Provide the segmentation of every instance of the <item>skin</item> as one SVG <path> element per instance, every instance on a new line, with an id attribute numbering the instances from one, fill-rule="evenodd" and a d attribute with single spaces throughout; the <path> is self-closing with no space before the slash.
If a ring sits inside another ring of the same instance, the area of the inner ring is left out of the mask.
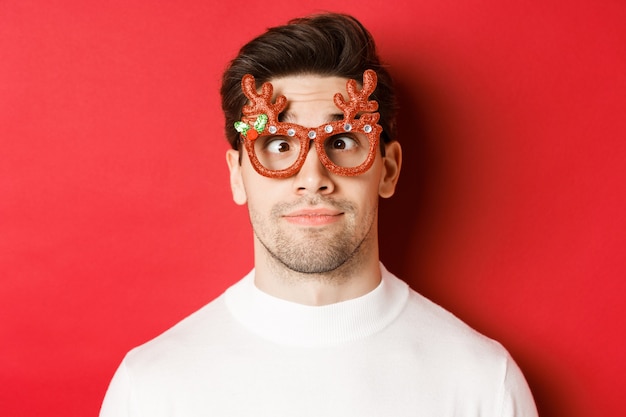
<path id="1" fill-rule="evenodd" d="M 228 150 L 226 156 L 234 202 L 240 205 L 247 204 L 254 234 L 255 285 L 264 292 L 283 299 L 307 305 L 324 305 L 359 297 L 373 290 L 380 282 L 378 238 L 378 200 L 393 196 L 401 167 L 401 149 L 398 141 L 386 145 L 386 156 L 382 157 L 379 151 L 372 168 L 359 176 L 342 176 L 329 173 L 319 160 L 315 148 L 311 147 L 301 170 L 294 176 L 283 179 L 268 178 L 256 173 L 244 151 Z M 288 100 L 288 106 L 283 115 L 287 121 L 314 128 L 332 119 L 342 112 L 333 104 L 333 95 L 339 91 L 346 97 L 346 78 L 299 75 L 271 79 L 275 95 L 284 94 Z"/>

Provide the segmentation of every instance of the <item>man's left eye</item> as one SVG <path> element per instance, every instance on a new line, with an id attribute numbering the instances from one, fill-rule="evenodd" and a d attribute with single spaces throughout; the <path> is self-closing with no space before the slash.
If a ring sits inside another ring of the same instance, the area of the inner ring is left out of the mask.
<path id="1" fill-rule="evenodd" d="M 358 141 L 354 138 L 350 136 L 335 136 L 330 139 L 328 143 L 329 147 L 334 150 L 349 150 L 359 146 Z"/>

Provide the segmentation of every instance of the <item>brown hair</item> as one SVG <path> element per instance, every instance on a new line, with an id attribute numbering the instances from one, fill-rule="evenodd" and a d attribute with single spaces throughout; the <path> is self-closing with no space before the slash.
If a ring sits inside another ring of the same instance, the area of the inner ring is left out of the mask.
<path id="1" fill-rule="evenodd" d="M 239 134 L 233 127 L 234 122 L 241 118 L 241 109 L 248 102 L 241 89 L 241 80 L 245 74 L 253 74 L 257 87 L 273 78 L 301 74 L 314 74 L 324 76 L 336 76 L 355 80 L 361 83 L 364 71 L 372 68 L 378 75 L 378 85 L 370 98 L 379 102 L 380 123 L 383 128 L 380 141 L 386 143 L 396 139 L 396 105 L 392 79 L 378 57 L 373 37 L 358 20 L 349 15 L 334 13 L 325 13 L 291 20 L 285 25 L 274 27 L 249 42 L 241 48 L 236 58 L 232 60 L 223 75 L 221 89 L 222 107 L 225 117 L 226 137 L 233 148 L 238 149 Z"/>

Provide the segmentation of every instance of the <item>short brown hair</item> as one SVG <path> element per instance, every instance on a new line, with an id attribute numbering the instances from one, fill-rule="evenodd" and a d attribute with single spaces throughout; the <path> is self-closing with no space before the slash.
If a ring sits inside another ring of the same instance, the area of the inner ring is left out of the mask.
<path id="1" fill-rule="evenodd" d="M 345 14 L 325 13 L 291 20 L 285 25 L 270 28 L 263 34 L 250 41 L 241 48 L 236 58 L 232 60 L 223 75 L 221 90 L 222 107 L 225 117 L 226 137 L 233 148 L 238 149 L 239 134 L 233 127 L 234 122 L 241 118 L 241 109 L 248 102 L 241 89 L 241 80 L 245 74 L 253 74 L 258 87 L 273 78 L 302 74 L 314 74 L 324 76 L 335 76 L 362 81 L 363 74 L 366 69 L 372 69 L 377 73 L 378 79 L 377 87 L 371 98 L 379 102 L 380 123 L 383 128 L 381 139 L 385 144 L 396 139 L 396 102 L 392 79 L 388 72 L 379 59 L 373 38 L 367 29 L 355 18 Z"/>

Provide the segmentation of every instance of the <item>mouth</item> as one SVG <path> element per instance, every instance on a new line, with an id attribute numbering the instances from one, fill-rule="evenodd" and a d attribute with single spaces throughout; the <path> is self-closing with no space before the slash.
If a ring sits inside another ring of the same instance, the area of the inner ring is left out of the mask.
<path id="1" fill-rule="evenodd" d="M 283 215 L 283 217 L 288 223 L 305 226 L 325 226 L 337 222 L 343 216 L 343 212 L 336 210 L 319 208 L 321 209 L 305 209 L 296 211 Z"/>

